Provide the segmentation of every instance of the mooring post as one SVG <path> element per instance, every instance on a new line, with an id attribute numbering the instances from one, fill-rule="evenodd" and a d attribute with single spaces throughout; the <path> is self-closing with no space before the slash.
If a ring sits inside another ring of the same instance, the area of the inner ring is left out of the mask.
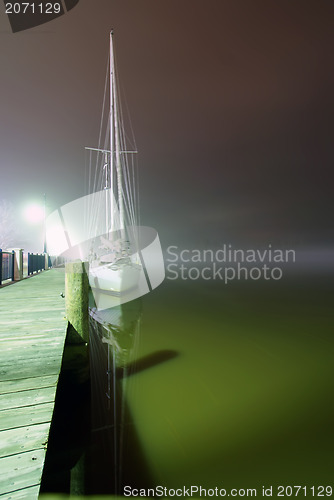
<path id="1" fill-rule="evenodd" d="M 66 318 L 75 331 L 73 334 L 77 333 L 85 343 L 89 343 L 89 316 L 88 309 L 89 287 L 88 273 L 89 271 L 89 263 L 87 262 L 76 261 L 76 262 L 67 263 L 65 267 L 65 304 Z"/>
<path id="2" fill-rule="evenodd" d="M 45 253 L 44 256 L 45 261 L 44 266 L 44 270 L 48 270 L 49 268 L 49 254 L 47 253 Z"/>
<path id="3" fill-rule="evenodd" d="M 67 386 L 72 384 L 73 391 L 77 399 L 75 401 L 75 407 L 85 410 L 83 415 L 77 414 L 73 411 L 77 419 L 75 428 L 77 432 L 79 427 L 83 439 L 81 454 L 76 463 L 72 468 L 70 472 L 70 489 L 71 495 L 84 495 L 86 491 L 87 476 L 87 454 L 84 443 L 90 432 L 90 424 L 89 420 L 90 410 L 89 349 L 89 312 L 88 308 L 89 296 L 89 281 L 88 277 L 89 267 L 89 262 L 76 261 L 65 264 L 65 308 L 68 325 L 63 361 L 62 373 Z"/>
<path id="4" fill-rule="evenodd" d="M 2 268 L 3 260 L 2 249 L 0 249 L 0 286 L 2 283 Z"/>
<path id="5" fill-rule="evenodd" d="M 14 253 L 14 279 L 15 281 L 19 281 L 23 279 L 23 249 L 19 248 L 13 248 L 12 250 Z"/>

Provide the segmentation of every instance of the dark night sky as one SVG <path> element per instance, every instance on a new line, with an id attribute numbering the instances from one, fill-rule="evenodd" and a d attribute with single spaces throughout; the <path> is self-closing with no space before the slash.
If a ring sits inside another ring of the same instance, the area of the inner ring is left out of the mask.
<path id="1" fill-rule="evenodd" d="M 194 0 L 81 0 L 75 8 L 60 18 L 36 28 L 13 34 L 1 3 L 0 46 L 1 88 L 0 121 L 0 163 L 1 173 L 0 196 L 15 204 L 19 213 L 24 203 L 39 198 L 46 191 L 49 211 L 84 194 L 84 147 L 97 144 L 108 48 L 109 29 L 114 28 L 118 71 L 129 106 L 139 152 L 141 215 L 142 223 L 153 227 L 159 232 L 163 248 L 172 245 L 196 247 L 221 246 L 224 242 L 247 248 L 272 244 L 281 247 L 329 247 L 333 245 L 332 214 L 332 147 L 334 6 L 333 1 L 211 0 L 201 2 Z M 16 243 L 30 245 L 26 237 Z"/>

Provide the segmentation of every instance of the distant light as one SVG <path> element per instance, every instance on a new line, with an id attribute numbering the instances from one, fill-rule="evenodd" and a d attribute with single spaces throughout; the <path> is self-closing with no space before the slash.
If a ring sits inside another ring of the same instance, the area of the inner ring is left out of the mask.
<path id="1" fill-rule="evenodd" d="M 25 219 L 29 222 L 35 224 L 42 222 L 44 219 L 44 208 L 41 206 L 37 204 L 32 204 L 27 207 L 26 208 L 24 212 Z"/>

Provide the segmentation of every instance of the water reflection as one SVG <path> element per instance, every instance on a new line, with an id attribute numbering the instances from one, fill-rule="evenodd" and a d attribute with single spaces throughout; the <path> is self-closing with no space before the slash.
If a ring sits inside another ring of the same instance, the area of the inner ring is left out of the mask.
<path id="1" fill-rule="evenodd" d="M 141 298 L 109 309 L 99 310 L 94 306 L 90 308 L 90 347 L 92 394 L 92 419 L 90 472 L 92 493 L 118 493 L 122 491 L 125 469 L 127 478 L 129 471 L 138 473 L 141 481 L 145 473 L 144 459 L 141 455 L 140 447 L 132 420 L 126 403 L 127 377 L 135 370 L 136 362 L 136 354 L 140 340 L 140 328 L 142 312 Z M 129 464 L 137 454 L 136 463 Z"/>
<path id="2" fill-rule="evenodd" d="M 91 459 L 90 471 L 93 486 L 90 492 L 97 494 L 122 494 L 125 485 L 131 483 L 132 487 L 145 488 L 154 487 L 154 483 L 151 477 L 141 445 L 137 435 L 136 425 L 129 410 L 127 400 L 130 390 L 133 397 L 134 384 L 128 385 L 129 378 L 144 370 L 150 369 L 177 356 L 177 352 L 172 350 L 163 350 L 155 351 L 143 357 L 138 357 L 141 333 L 142 305 L 141 298 L 109 309 L 99 310 L 93 306 L 90 310 L 90 347 L 92 398 L 92 428 Z"/>
<path id="3" fill-rule="evenodd" d="M 138 422 L 134 422 L 127 402 L 129 397 L 133 397 L 141 380 L 133 377 L 143 371 L 152 369 L 161 363 L 174 358 L 178 353 L 171 350 L 154 351 L 143 357 L 139 357 L 141 337 L 142 303 L 141 298 L 109 309 L 99 310 L 91 302 L 90 309 L 90 335 L 89 346 L 72 332 L 67 337 L 60 380 L 58 385 L 54 416 L 50 436 L 46 466 L 44 471 L 42 491 L 87 495 L 98 494 L 122 494 L 125 485 L 130 483 L 133 488 L 149 488 L 154 486 L 142 447 L 137 434 Z"/>

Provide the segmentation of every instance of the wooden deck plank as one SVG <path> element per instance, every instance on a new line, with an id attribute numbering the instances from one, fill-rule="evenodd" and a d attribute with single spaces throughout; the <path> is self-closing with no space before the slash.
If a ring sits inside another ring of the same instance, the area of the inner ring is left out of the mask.
<path id="1" fill-rule="evenodd" d="M 17 342 L 14 346 L 9 346 L 5 343 L 1 345 L 0 360 L 0 364 L 8 364 L 8 360 L 14 363 L 22 358 L 25 359 L 34 359 L 38 355 L 42 355 L 46 357 L 52 357 L 56 349 L 64 343 L 61 338 L 57 341 L 52 340 L 48 342 L 45 338 L 41 338 L 38 343 L 34 340 L 32 344 L 23 344 L 22 346 L 20 342 Z"/>
<path id="2" fill-rule="evenodd" d="M 58 375 L 48 375 L 43 377 L 35 377 L 16 380 L 5 381 L 0 383 L 0 394 L 3 394 L 17 392 L 33 389 L 37 387 L 41 388 L 53 386 L 57 384 L 58 379 Z"/>
<path id="3" fill-rule="evenodd" d="M 26 406 L 18 408 L 10 408 L 5 410 L 1 410 L 0 415 L 0 424 L 1 430 L 7 430 L 20 427 L 24 427 L 40 423 L 50 422 L 52 418 L 53 411 L 54 405 L 54 401 L 50 401 L 50 402 L 34 405 L 28 407 Z"/>
<path id="4" fill-rule="evenodd" d="M 64 273 L 51 270 L 6 287 L 0 288 L 0 468 L 0 497 L 13 500 L 22 499 L 37 499 L 42 475 L 49 432 L 53 411 L 55 396 L 62 360 L 67 324 L 64 318 L 65 301 L 60 295 L 64 290 Z"/>
<path id="5" fill-rule="evenodd" d="M 58 359 L 62 357 L 57 352 L 58 348 L 62 348 L 60 344 L 56 344 L 53 349 L 42 349 L 36 348 L 32 350 L 25 355 L 24 350 L 16 352 L 14 356 L 10 353 L 4 360 L 0 355 L 0 365 L 4 368 L 13 364 L 17 364 L 16 368 L 21 369 L 24 365 L 29 364 L 37 358 L 35 357 L 43 357 L 46 361 L 51 362 L 52 359 Z"/>
<path id="6" fill-rule="evenodd" d="M 1 442 L 0 457 L 6 457 L 26 451 L 31 451 L 39 449 L 46 449 L 50 424 L 51 423 L 45 423 L 41 424 L 36 424 L 31 426 L 6 430 L 1 432 Z"/>
<path id="7" fill-rule="evenodd" d="M 41 376 L 59 374 L 61 362 L 61 356 L 55 358 L 44 359 L 40 358 L 35 360 L 34 364 L 30 363 L 22 364 L 22 366 L 2 365 L 0 369 L 0 381 L 16 380 L 28 377 L 32 377 L 37 374 Z"/>
<path id="8" fill-rule="evenodd" d="M 3 498 L 3 500 L 31 500 L 36 499 L 38 498 L 40 486 L 36 484 L 36 486 L 29 487 L 12 492 L 8 493 L 3 494 L 5 495 L 0 495 L 0 498 Z"/>
<path id="9" fill-rule="evenodd" d="M 9 394 L 0 395 L 0 410 L 12 409 L 26 406 L 30 406 L 48 402 L 53 401 L 55 397 L 55 386 L 44 388 L 38 388 L 32 389 L 28 391 L 24 391 L 16 392 Z M 1 427 L 1 419 L 0 421 L 0 429 Z M 0 414 L 0 420 L 1 418 L 1 412 Z"/>
<path id="10" fill-rule="evenodd" d="M 41 479 L 43 469 L 44 457 L 44 450 L 36 450 L 12 456 L 5 459 L 0 459 L 0 494 L 9 493 L 28 487 L 38 485 Z"/>
<path id="11" fill-rule="evenodd" d="M 25 310 L 21 307 L 20 314 L 13 313 L 10 319 L 4 320 L 5 319 L 0 320 L 0 332 L 5 332 L 11 331 L 12 325 L 14 321 L 18 329 L 30 331 L 28 330 L 35 325 L 34 314 L 38 313 L 43 314 L 43 309 L 38 309 L 32 314 L 31 310 Z M 50 318 L 58 322 L 59 319 L 63 318 L 61 309 L 57 310 L 54 310 L 46 320 L 41 317 L 40 324 L 50 325 Z M 49 305 L 51 306 L 52 304 L 45 302 L 45 306 Z M 23 313 L 25 316 L 24 321 L 22 318 Z"/>
<path id="12" fill-rule="evenodd" d="M 45 343 L 60 342 L 63 334 L 60 330 L 56 335 L 52 336 L 51 334 L 33 334 L 35 335 L 29 334 L 29 335 L 22 333 L 21 335 L 17 332 L 20 337 L 16 337 L 14 336 L 10 339 L 6 338 L 2 340 L 0 336 L 0 355 L 2 355 L 3 351 L 15 348 L 15 346 L 23 348 L 28 346 L 33 343 L 39 342 L 41 346 Z"/>
<path id="13" fill-rule="evenodd" d="M 10 321 L 6 321 L 0 320 L 0 330 L 1 338 L 5 334 L 13 333 L 11 328 L 15 322 L 15 328 L 17 332 L 20 332 L 20 334 L 28 334 L 34 333 L 34 329 L 36 326 L 36 321 L 26 321 L 23 324 L 21 313 L 19 317 L 13 314 L 10 319 Z M 40 320 L 39 325 L 45 325 L 45 329 L 52 328 L 52 323 L 53 321 L 56 325 L 60 320 L 64 320 L 64 317 L 60 314 L 59 315 L 53 314 L 46 320 Z M 45 307 L 52 307 L 52 304 L 47 304 L 46 302 Z M 43 314 L 43 311 L 36 311 L 36 314 Z M 24 311 L 22 309 L 22 315 L 24 315 Z M 61 313 L 61 311 L 58 312 Z"/>

